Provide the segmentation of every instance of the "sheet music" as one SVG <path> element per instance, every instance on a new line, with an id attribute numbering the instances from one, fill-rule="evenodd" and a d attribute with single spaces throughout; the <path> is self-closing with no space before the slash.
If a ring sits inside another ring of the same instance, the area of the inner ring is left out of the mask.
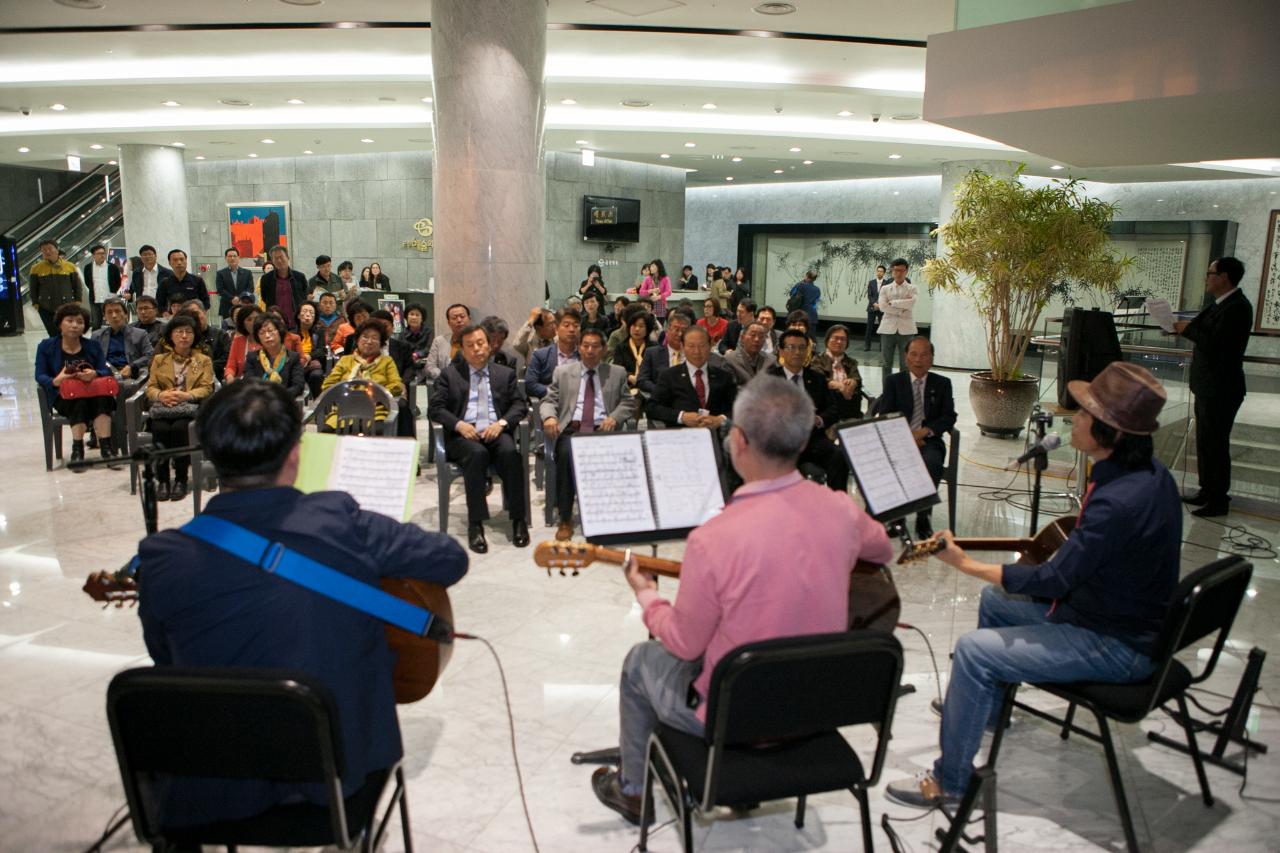
<path id="1" fill-rule="evenodd" d="M 339 439 L 329 478 L 329 488 L 349 492 L 363 509 L 381 513 L 400 521 L 406 520 L 414 468 L 418 456 L 416 440 L 384 437 L 343 436 Z"/>
<path id="2" fill-rule="evenodd" d="M 650 430 L 643 434 L 648 453 L 650 478 L 660 529 L 676 529 L 698 526 L 719 513 L 725 505 L 715 456 L 712 431 L 707 429 L 688 428 L 684 429 Z"/>
<path id="3" fill-rule="evenodd" d="M 895 418 L 877 422 L 877 429 L 894 472 L 904 492 L 908 503 L 936 494 L 937 489 L 931 478 L 905 418 Z"/>
<path id="4" fill-rule="evenodd" d="M 936 490 L 905 418 L 897 417 L 853 425 L 839 430 L 842 443 L 871 514 L 876 516 L 935 494 Z"/>
<path id="5" fill-rule="evenodd" d="M 574 436 L 570 443 L 584 535 L 588 537 L 656 530 L 641 435 L 637 433 L 620 433 L 613 435 Z"/>
<path id="6" fill-rule="evenodd" d="M 1175 318 L 1173 314 L 1172 307 L 1167 299 L 1152 297 L 1145 300 L 1145 304 L 1150 317 L 1166 332 L 1174 331 Z"/>

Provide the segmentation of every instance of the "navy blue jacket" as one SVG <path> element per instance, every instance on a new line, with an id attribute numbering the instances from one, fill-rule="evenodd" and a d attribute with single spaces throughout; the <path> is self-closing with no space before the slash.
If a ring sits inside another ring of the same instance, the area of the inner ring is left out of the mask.
<path id="1" fill-rule="evenodd" d="M 525 390 L 527 396 L 540 398 L 545 397 L 558 363 L 558 345 L 554 342 L 535 350 L 531 353 L 525 377 Z"/>
<path id="2" fill-rule="evenodd" d="M 1093 465 L 1090 494 L 1079 524 L 1053 558 L 1037 566 L 1004 564 L 1002 586 L 1010 593 L 1058 599 L 1048 621 L 1075 625 L 1119 639 L 1142 654 L 1151 655 L 1179 574 L 1182 527 L 1182 509 L 1177 486 L 1166 468 L 1158 460 L 1139 470 L 1127 470 L 1107 459 Z"/>
<path id="3" fill-rule="evenodd" d="M 61 372 L 63 365 L 62 336 L 58 334 L 40 341 L 37 348 L 35 363 L 35 380 L 48 392 L 51 401 L 59 396 L 59 390 L 52 385 L 53 378 Z M 100 376 L 111 376 L 111 371 L 106 363 L 104 351 L 97 342 L 86 336 L 82 336 L 80 340 L 82 349 L 80 357 L 89 362 Z"/>
<path id="4" fill-rule="evenodd" d="M 349 796 L 371 772 L 391 765 L 403 755 L 391 680 L 392 664 L 381 621 L 206 546 L 174 529 L 147 537 L 139 547 L 139 613 L 148 650 L 157 665 L 286 668 L 308 672 L 331 690 L 338 705 L 345 758 L 344 791 Z M 304 493 L 283 487 L 221 493 L 210 500 L 205 511 L 259 533 L 324 564 L 375 586 L 382 576 L 402 576 L 453 585 L 466 573 L 468 557 L 450 537 L 361 509 L 345 492 Z M 255 780 L 175 779 L 165 800 L 165 821 L 177 826 L 253 815 L 298 792 L 315 803 L 325 803 L 325 793 L 317 786 L 289 786 Z"/>
<path id="5" fill-rule="evenodd" d="M 181 280 L 171 273 L 168 277 L 161 278 L 158 284 L 156 299 L 162 312 L 168 308 L 170 301 L 181 298 L 184 303 L 193 299 L 198 299 L 207 311 L 210 307 L 210 298 L 204 281 L 188 271 Z"/>

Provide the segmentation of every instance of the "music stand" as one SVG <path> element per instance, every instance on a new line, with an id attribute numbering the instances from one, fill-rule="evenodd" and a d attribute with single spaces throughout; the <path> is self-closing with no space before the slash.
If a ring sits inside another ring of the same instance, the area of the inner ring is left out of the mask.
<path id="1" fill-rule="evenodd" d="M 886 524 L 887 530 L 909 544 L 911 540 L 903 519 L 939 503 L 937 489 L 911 434 L 907 419 L 900 413 L 841 422 L 835 428 L 868 512 L 876 520 Z"/>

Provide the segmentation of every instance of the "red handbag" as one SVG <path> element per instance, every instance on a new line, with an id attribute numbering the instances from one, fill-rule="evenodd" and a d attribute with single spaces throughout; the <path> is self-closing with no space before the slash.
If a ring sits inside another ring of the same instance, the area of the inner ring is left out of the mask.
<path id="1" fill-rule="evenodd" d="M 115 397 L 119 391 L 118 381 L 113 376 L 99 376 L 88 382 L 73 378 L 64 379 L 59 389 L 61 399 L 70 400 L 94 397 Z"/>

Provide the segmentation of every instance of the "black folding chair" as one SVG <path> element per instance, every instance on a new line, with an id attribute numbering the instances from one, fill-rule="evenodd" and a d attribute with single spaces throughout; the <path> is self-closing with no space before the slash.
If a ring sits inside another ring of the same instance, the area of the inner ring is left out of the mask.
<path id="1" fill-rule="evenodd" d="M 437 473 L 439 531 L 447 534 L 449 510 L 449 493 L 452 482 L 463 477 L 463 471 L 460 466 L 448 460 L 445 448 L 446 429 L 441 425 L 431 421 L 430 439 L 433 446 L 433 454 Z M 522 475 L 526 483 L 525 494 L 525 518 L 530 519 L 531 498 L 529 486 L 529 459 L 530 425 L 528 421 L 523 421 L 517 425 L 516 440 L 522 463 Z M 500 474 L 492 463 L 489 467 L 489 476 L 500 478 Z M 509 513 L 512 507 L 507 507 Z"/>
<path id="2" fill-rule="evenodd" d="M 304 411 L 303 423 L 312 422 L 319 427 L 336 408 L 337 422 L 336 432 L 343 434 L 369 434 L 395 437 L 399 401 L 384 388 L 371 380 L 355 379 L 337 383 L 324 391 L 311 407 Z M 376 419 L 376 409 L 379 404 L 386 408 L 386 418 L 380 421 Z"/>
<path id="3" fill-rule="evenodd" d="M 53 409 L 45 388 L 37 383 L 37 396 L 42 427 L 44 449 L 47 471 L 53 470 L 53 459 L 63 461 L 63 439 L 62 432 L 63 428 L 71 426 L 69 420 Z"/>
<path id="4" fill-rule="evenodd" d="M 139 839 L 161 848 L 171 845 L 224 845 L 233 853 L 237 845 L 281 847 L 335 845 L 344 850 L 372 851 L 380 847 L 394 809 L 399 806 L 405 851 L 413 851 L 403 773 L 398 764 L 370 774 L 361 787 L 346 799 L 342 794 L 344 757 L 337 706 L 329 691 L 305 675 L 282 670 L 150 667 L 126 670 L 111 680 L 107 700 L 108 719 L 134 828 Z M 327 794 L 326 805 L 290 801 L 250 817 L 192 826 L 169 826 L 161 813 L 166 781 L 175 777 L 262 780 L 288 785 L 319 785 Z M 379 821 L 377 805 L 392 784 L 391 800 Z"/>
<path id="5" fill-rule="evenodd" d="M 713 670 L 708 697 L 705 737 L 694 736 L 661 724 L 648 743 L 642 813 L 652 815 L 655 777 L 683 826 L 683 850 L 693 850 L 692 819 L 694 810 L 705 813 L 719 805 L 737 805 L 798 796 L 794 825 L 802 829 L 807 795 L 842 789 L 850 790 L 860 806 L 864 850 L 873 850 L 871 815 L 866 791 L 878 782 L 888 745 L 903 666 L 902 647 L 892 635 L 871 630 L 783 638 L 743 645 L 726 655 Z M 869 773 L 837 728 L 862 724 L 877 726 L 878 738 Z M 642 820 L 639 850 L 647 850 L 648 825 Z"/>

